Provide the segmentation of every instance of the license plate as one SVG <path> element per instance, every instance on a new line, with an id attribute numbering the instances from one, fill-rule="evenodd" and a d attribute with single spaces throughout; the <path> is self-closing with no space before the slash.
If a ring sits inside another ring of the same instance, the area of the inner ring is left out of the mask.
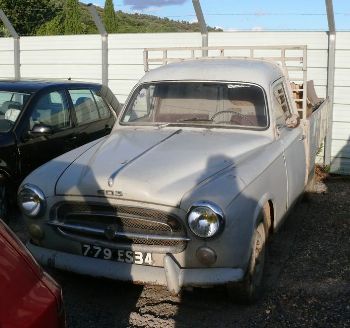
<path id="1" fill-rule="evenodd" d="M 82 255 L 88 257 L 96 258 L 100 259 L 109 260 L 126 263 L 142 265 L 152 265 L 153 261 L 151 253 L 146 253 L 137 251 L 133 251 L 121 249 L 113 249 L 99 246 L 95 245 L 86 244 L 82 244 Z"/>

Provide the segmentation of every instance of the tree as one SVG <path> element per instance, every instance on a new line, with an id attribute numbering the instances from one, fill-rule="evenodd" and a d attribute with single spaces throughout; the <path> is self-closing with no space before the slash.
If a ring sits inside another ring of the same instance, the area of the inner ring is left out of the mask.
<path id="1" fill-rule="evenodd" d="M 66 2 L 64 6 L 64 34 L 68 35 L 77 34 L 83 34 L 84 32 L 84 27 L 82 21 L 82 16 L 80 6 L 78 0 L 66 0 Z"/>
<path id="2" fill-rule="evenodd" d="M 70 19 L 66 13 L 67 8 L 68 7 L 63 7 L 66 9 L 65 11 L 63 9 L 51 20 L 42 25 L 37 31 L 37 35 L 57 35 L 70 34 L 74 34 L 74 30 L 72 29 L 65 31 L 66 21 Z M 97 29 L 92 19 L 92 18 L 87 9 L 87 5 L 81 4 L 79 6 L 79 16 L 78 21 L 79 19 L 78 29 L 75 30 L 75 33 L 77 30 L 79 34 L 97 34 Z"/>
<path id="3" fill-rule="evenodd" d="M 117 25 L 116 14 L 114 8 L 113 1 L 111 0 L 106 0 L 105 3 L 104 10 L 104 14 L 103 19 L 106 29 L 108 33 L 113 33 L 117 32 Z"/>
<path id="4" fill-rule="evenodd" d="M 48 35 L 46 36 L 55 35 L 60 35 L 64 34 L 64 20 L 63 13 L 60 13 L 55 17 L 51 20 L 45 23 L 41 26 L 39 27 L 37 31 L 37 35 Z"/>
<path id="5" fill-rule="evenodd" d="M 5 13 L 11 22 L 15 29 L 19 35 L 32 35 L 36 34 L 37 28 L 47 21 L 55 17 L 58 11 L 59 11 L 60 3 L 59 1 L 49 0 L 0 0 L 0 7 Z"/>
<path id="6" fill-rule="evenodd" d="M 5 27 L 5 26 L 0 23 L 0 37 L 9 37 L 9 33 Z"/>

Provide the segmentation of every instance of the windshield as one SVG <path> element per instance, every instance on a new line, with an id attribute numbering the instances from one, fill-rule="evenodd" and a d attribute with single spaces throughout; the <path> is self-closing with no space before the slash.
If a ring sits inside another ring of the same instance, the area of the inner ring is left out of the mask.
<path id="1" fill-rule="evenodd" d="M 0 132 L 6 132 L 10 130 L 17 120 L 22 109 L 29 98 L 31 94 L 20 93 L 12 91 L 0 91 Z"/>
<path id="2" fill-rule="evenodd" d="M 180 124 L 208 126 L 259 128 L 266 128 L 268 125 L 267 113 L 263 89 L 256 85 L 240 83 L 198 82 L 162 82 L 145 84 L 136 89 L 121 119 L 120 123 L 130 125 L 158 125 L 167 124 L 176 125 Z"/>

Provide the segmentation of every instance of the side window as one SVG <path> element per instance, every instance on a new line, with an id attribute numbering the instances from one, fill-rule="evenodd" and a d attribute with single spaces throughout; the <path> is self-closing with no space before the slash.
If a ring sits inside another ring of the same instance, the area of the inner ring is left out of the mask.
<path id="1" fill-rule="evenodd" d="M 276 117 L 276 124 L 279 125 L 285 125 L 286 121 L 286 120 L 291 114 L 289 106 L 284 88 L 282 83 L 280 83 L 274 88 L 273 93 L 273 99 Z"/>
<path id="2" fill-rule="evenodd" d="M 93 92 L 93 96 L 94 96 L 100 118 L 102 119 L 109 118 L 111 115 L 110 109 L 109 108 L 101 96 L 99 96 L 94 90 Z"/>
<path id="3" fill-rule="evenodd" d="M 100 116 L 94 97 L 92 93 L 89 89 L 84 89 L 74 90 L 70 89 L 69 92 L 73 103 L 76 116 L 78 124 L 81 125 L 95 121 L 99 120 Z"/>
<path id="4" fill-rule="evenodd" d="M 43 124 L 50 127 L 54 130 L 58 130 L 67 128 L 71 126 L 69 111 L 66 99 L 63 91 L 53 91 L 53 92 L 42 95 L 37 102 L 34 107 L 30 119 L 30 129 L 32 129 L 35 124 Z"/>

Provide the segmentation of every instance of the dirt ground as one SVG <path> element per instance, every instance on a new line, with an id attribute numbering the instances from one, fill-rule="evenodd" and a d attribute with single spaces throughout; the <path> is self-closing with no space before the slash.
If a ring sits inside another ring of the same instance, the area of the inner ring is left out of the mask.
<path id="1" fill-rule="evenodd" d="M 350 178 L 332 177 L 317 183 L 317 193 L 308 194 L 307 200 L 298 204 L 278 233 L 274 235 L 269 246 L 269 257 L 265 274 L 265 285 L 263 297 L 254 306 L 241 306 L 233 304 L 229 301 L 223 288 L 197 289 L 183 291 L 180 296 L 172 296 L 164 287 L 148 286 L 141 286 L 101 279 L 97 279 L 56 271 L 49 271 L 63 287 L 68 328 L 109 327 L 267 327 L 350 327 Z M 26 236 L 20 223 L 14 219 L 12 226 L 23 240 Z"/>

